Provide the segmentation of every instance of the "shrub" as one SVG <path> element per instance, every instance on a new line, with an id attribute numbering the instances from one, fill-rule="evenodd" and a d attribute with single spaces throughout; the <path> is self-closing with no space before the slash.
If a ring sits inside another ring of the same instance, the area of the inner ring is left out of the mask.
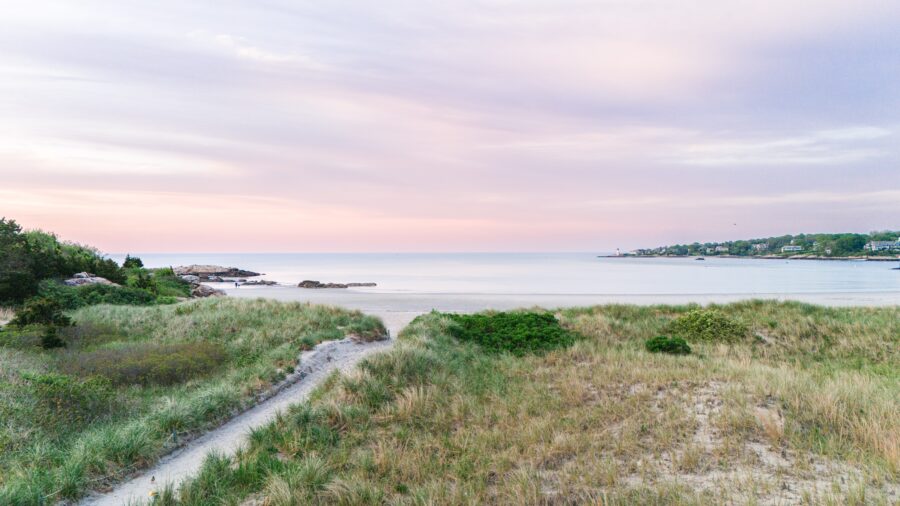
<path id="1" fill-rule="evenodd" d="M 677 337 L 657 336 L 646 341 L 645 346 L 648 351 L 654 353 L 664 353 L 678 355 L 685 355 L 691 353 L 691 348 L 684 339 Z"/>
<path id="2" fill-rule="evenodd" d="M 59 368 L 69 374 L 85 377 L 102 376 L 116 385 L 170 385 L 179 383 L 208 374 L 225 362 L 227 355 L 221 346 L 211 343 L 187 343 L 171 344 L 139 343 L 121 347 L 69 353 L 61 357 Z"/>
<path id="3" fill-rule="evenodd" d="M 490 314 L 458 315 L 452 314 L 447 315 L 453 322 L 449 329 L 452 336 L 459 340 L 475 342 L 487 350 L 494 352 L 510 352 L 517 355 L 529 353 L 538 353 L 557 348 L 569 346 L 576 340 L 574 334 L 561 327 L 553 314 L 529 312 L 502 312 Z"/>
<path id="4" fill-rule="evenodd" d="M 691 341 L 716 341 L 733 342 L 745 337 L 749 333 L 746 325 L 739 321 L 731 318 L 720 311 L 715 309 L 694 309 L 680 316 L 670 323 L 668 328 L 671 333 Z"/>
<path id="5" fill-rule="evenodd" d="M 72 323 L 70 318 L 63 313 L 63 307 L 60 302 L 54 299 L 46 297 L 35 297 L 28 300 L 22 309 L 17 312 L 11 323 L 19 327 L 32 324 L 38 324 L 54 326 L 68 326 Z"/>
<path id="6" fill-rule="evenodd" d="M 66 375 L 54 373 L 22 373 L 22 379 L 28 383 L 29 390 L 36 399 L 34 420 L 47 427 L 68 426 L 81 426 L 100 418 L 111 412 L 114 401 L 114 392 L 108 379 L 96 377 L 81 379 Z"/>
<path id="7" fill-rule="evenodd" d="M 191 285 L 187 282 L 178 277 L 172 272 L 170 268 L 166 268 L 154 271 L 153 278 L 156 284 L 156 288 L 158 296 L 183 297 L 190 297 L 191 289 Z"/>
<path id="8" fill-rule="evenodd" d="M 48 349 L 65 347 L 65 342 L 58 336 L 58 327 L 50 325 L 45 328 L 41 338 L 41 348 Z"/>
<path id="9" fill-rule="evenodd" d="M 154 304 L 156 299 L 155 295 L 145 290 L 139 288 L 115 286 L 98 284 L 80 286 L 76 289 L 80 300 L 78 305 L 83 306 L 99 304 L 128 305 L 150 305 Z"/>
<path id="10" fill-rule="evenodd" d="M 140 268 L 145 267 L 141 259 L 137 257 L 131 257 L 130 254 L 126 254 L 126 256 L 121 267 L 125 269 Z"/>

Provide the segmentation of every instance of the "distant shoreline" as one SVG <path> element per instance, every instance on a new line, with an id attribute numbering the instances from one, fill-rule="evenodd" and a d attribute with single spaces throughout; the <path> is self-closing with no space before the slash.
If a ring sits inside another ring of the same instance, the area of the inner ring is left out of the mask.
<path id="1" fill-rule="evenodd" d="M 598 255 L 597 258 L 682 258 L 686 259 L 691 258 L 718 258 L 741 259 L 783 260 L 812 260 L 835 261 L 869 261 L 892 262 L 900 262 L 900 256 L 896 257 L 888 257 L 874 256 L 868 257 L 860 256 L 842 257 L 807 255 L 779 256 L 775 255 L 757 256 L 725 255 L 633 255 L 622 254 L 624 255 Z"/>

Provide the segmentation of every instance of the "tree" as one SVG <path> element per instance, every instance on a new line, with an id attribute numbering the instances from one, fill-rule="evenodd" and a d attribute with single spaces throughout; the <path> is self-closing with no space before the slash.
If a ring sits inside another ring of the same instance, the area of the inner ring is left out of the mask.
<path id="1" fill-rule="evenodd" d="M 122 265 L 122 267 L 126 269 L 137 268 L 143 268 L 144 265 L 141 259 L 137 257 L 131 257 L 130 254 L 126 254 L 126 257 Z"/>
<path id="2" fill-rule="evenodd" d="M 64 342 L 58 337 L 58 327 L 71 326 L 73 321 L 63 313 L 63 307 L 59 301 L 50 297 L 35 297 L 27 300 L 22 310 L 17 312 L 10 324 L 20 327 L 33 324 L 46 325 L 41 340 L 41 346 L 46 349 L 66 346 Z"/>
<path id="3" fill-rule="evenodd" d="M 865 246 L 868 236 L 856 234 L 846 234 L 839 237 L 835 242 L 834 249 L 834 253 L 840 255 L 844 255 L 861 252 Z"/>
<path id="4" fill-rule="evenodd" d="M 32 263 L 28 253 L 27 243 L 22 233 L 22 228 L 13 220 L 0 217 L 0 304 L 19 303 L 27 297 L 35 292 L 37 288 L 37 281 L 32 270 Z"/>

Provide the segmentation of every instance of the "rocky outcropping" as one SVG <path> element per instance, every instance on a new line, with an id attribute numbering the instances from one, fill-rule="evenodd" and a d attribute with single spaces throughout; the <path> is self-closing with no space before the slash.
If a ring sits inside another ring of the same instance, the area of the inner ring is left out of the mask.
<path id="1" fill-rule="evenodd" d="M 298 288 L 315 289 L 334 288 L 343 289 L 355 287 L 373 287 L 378 285 L 375 283 L 324 283 L 312 280 L 305 280 L 298 284 Z"/>
<path id="2" fill-rule="evenodd" d="M 197 298 L 201 298 L 213 296 L 225 296 L 226 294 L 224 291 L 213 288 L 206 285 L 198 284 L 191 286 L 191 296 Z"/>
<path id="3" fill-rule="evenodd" d="M 79 286 L 95 284 L 100 284 L 112 286 L 121 286 L 105 278 L 97 276 L 93 274 L 85 272 L 81 272 L 76 274 L 71 278 L 64 281 L 64 284 L 70 286 Z"/>
<path id="4" fill-rule="evenodd" d="M 240 286 L 255 286 L 259 285 L 264 286 L 273 286 L 279 284 L 275 281 L 265 280 L 254 280 L 248 281 L 244 280 L 240 282 Z"/>
<path id="5" fill-rule="evenodd" d="M 222 280 L 222 278 L 241 278 L 258 276 L 262 274 L 233 267 L 226 267 L 214 265 L 189 265 L 174 267 L 173 269 L 176 275 L 183 276 L 187 275 L 192 276 L 197 276 L 201 281 Z"/>

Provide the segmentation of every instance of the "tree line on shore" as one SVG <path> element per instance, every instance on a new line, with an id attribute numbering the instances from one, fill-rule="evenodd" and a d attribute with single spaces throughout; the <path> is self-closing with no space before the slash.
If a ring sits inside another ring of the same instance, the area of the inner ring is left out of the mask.
<path id="1" fill-rule="evenodd" d="M 642 249 L 635 251 L 639 254 L 657 254 L 682 256 L 720 254 L 739 256 L 758 256 L 782 253 L 782 248 L 786 246 L 798 247 L 791 253 L 799 253 L 838 257 L 874 254 L 891 254 L 890 250 L 879 252 L 866 249 L 871 242 L 886 241 L 897 242 L 900 231 L 880 231 L 867 234 L 852 233 L 784 235 L 773 237 L 744 240 L 669 245 L 651 249 Z"/>

